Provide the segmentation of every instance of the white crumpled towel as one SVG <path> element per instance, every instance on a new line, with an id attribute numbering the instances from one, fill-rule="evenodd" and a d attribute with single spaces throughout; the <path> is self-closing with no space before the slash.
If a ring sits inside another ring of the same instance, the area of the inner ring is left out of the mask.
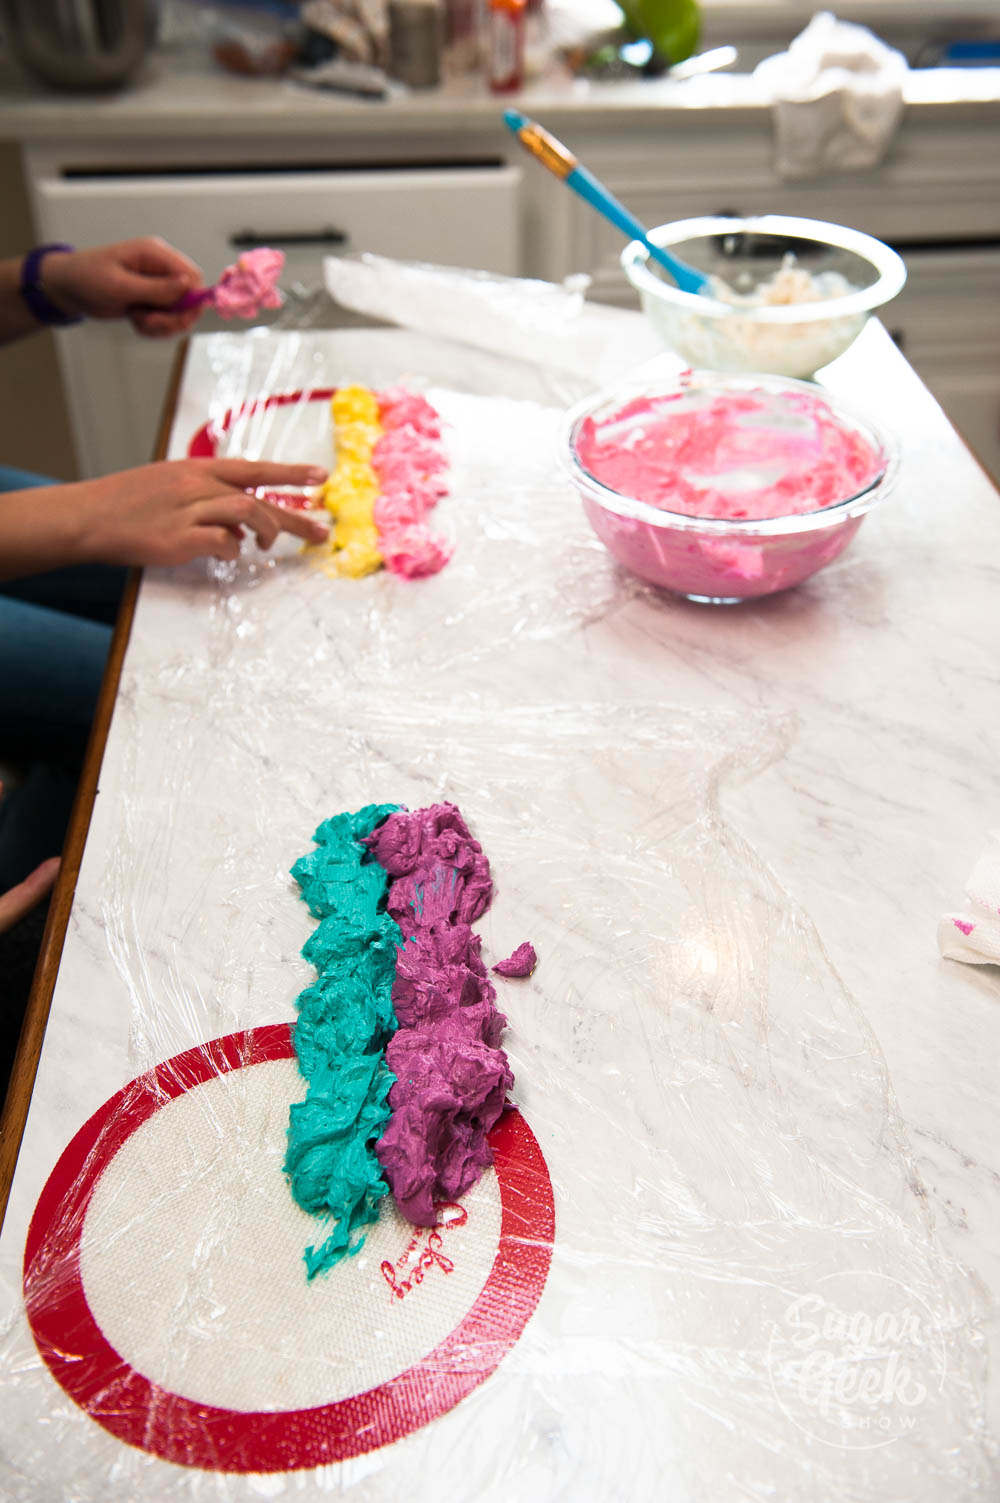
<path id="1" fill-rule="evenodd" d="M 903 84 L 908 68 L 905 58 L 862 26 L 842 22 L 829 12 L 820 12 L 790 45 L 788 51 L 763 60 L 753 76 L 766 87 L 771 97 L 775 125 L 775 169 L 782 178 L 802 178 L 873 167 L 883 159 L 903 111 Z"/>
<path id="2" fill-rule="evenodd" d="M 965 888 L 968 904 L 966 912 L 944 914 L 938 927 L 938 946 L 943 957 L 975 964 L 1000 964 L 1000 830 L 989 833 L 990 844 L 973 869 Z"/>

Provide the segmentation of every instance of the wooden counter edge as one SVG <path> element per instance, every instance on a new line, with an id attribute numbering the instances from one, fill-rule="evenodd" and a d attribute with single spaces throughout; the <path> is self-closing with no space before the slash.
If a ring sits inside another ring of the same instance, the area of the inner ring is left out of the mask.
<path id="1" fill-rule="evenodd" d="M 106 743 L 117 695 L 121 671 L 133 621 L 142 570 L 130 571 L 115 626 L 90 736 L 69 823 L 59 875 L 52 896 L 39 957 L 25 1013 L 0 1122 L 0 1222 L 2 1226 L 30 1103 L 92 812 Z M 188 348 L 186 339 L 177 351 L 165 401 L 154 457 L 161 460 L 166 455 Z"/>

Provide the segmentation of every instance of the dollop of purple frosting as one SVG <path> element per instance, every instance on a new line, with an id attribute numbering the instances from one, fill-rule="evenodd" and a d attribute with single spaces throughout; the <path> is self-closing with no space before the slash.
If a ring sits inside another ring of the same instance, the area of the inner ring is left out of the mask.
<path id="1" fill-rule="evenodd" d="M 454 804 L 444 803 L 420 810 L 394 812 L 364 842 L 391 879 L 386 906 L 403 934 L 391 999 L 399 1026 L 386 1047 L 386 1063 L 397 1079 L 388 1096 L 392 1117 L 375 1151 L 401 1213 L 416 1225 L 435 1225 L 435 1202 L 458 1200 L 493 1161 L 487 1135 L 501 1113 L 514 1076 L 499 1042 L 506 1020 L 495 1006 L 496 993 L 480 953 L 481 942 L 470 926 L 487 909 L 493 892 L 488 861 Z"/>
<path id="2" fill-rule="evenodd" d="M 537 964 L 537 954 L 533 946 L 530 942 L 525 941 L 515 949 L 509 957 L 496 963 L 492 968 L 493 972 L 507 978 L 523 978 L 531 975 Z"/>

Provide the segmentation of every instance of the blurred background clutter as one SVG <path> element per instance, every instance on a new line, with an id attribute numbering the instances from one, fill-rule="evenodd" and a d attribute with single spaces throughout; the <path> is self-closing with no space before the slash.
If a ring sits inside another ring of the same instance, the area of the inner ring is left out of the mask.
<path id="1" fill-rule="evenodd" d="M 352 77 L 353 65 L 376 71 L 385 87 L 394 79 L 415 88 L 434 87 L 444 75 L 480 73 L 503 91 L 542 74 L 556 62 L 574 76 L 615 79 L 656 76 L 680 67 L 680 78 L 729 67 L 745 72 L 786 49 L 801 30 L 805 32 L 782 60 L 800 74 L 816 58 L 817 30 L 828 33 L 834 17 L 815 16 L 800 0 L 457 0 L 0 0 L 0 22 L 7 47 L 29 73 L 55 88 L 101 91 L 124 85 L 138 75 L 150 55 L 211 59 L 219 68 L 243 76 L 289 76 L 327 88 L 373 92 L 373 81 L 365 72 Z M 840 20 L 868 25 L 912 67 L 988 67 L 1000 65 L 1000 16 L 991 1 L 850 0 L 840 8 Z M 856 28 L 853 44 L 838 38 L 835 61 L 856 69 L 859 50 L 876 59 L 880 43 L 870 31 L 867 43 Z"/>

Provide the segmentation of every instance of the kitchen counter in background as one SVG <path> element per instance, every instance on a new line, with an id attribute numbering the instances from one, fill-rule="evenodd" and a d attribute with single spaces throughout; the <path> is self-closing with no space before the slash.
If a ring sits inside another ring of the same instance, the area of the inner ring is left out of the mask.
<path id="1" fill-rule="evenodd" d="M 64 94 L 45 88 L 8 64 L 0 66 L 0 136 L 38 140 L 64 137 L 68 129 L 103 138 L 154 132 L 178 138 L 197 138 L 210 122 L 228 134 L 286 138 L 336 123 L 365 136 L 399 135 L 439 123 L 466 130 L 496 123 L 503 105 L 513 101 L 528 112 L 546 113 L 567 127 L 597 116 L 604 122 L 630 123 L 641 115 L 673 116 L 672 123 L 708 111 L 729 121 L 769 114 L 767 93 L 750 72 L 719 71 L 682 80 L 667 77 L 609 82 L 575 78 L 557 66 L 511 99 L 491 94 L 475 74 L 447 79 L 440 88 L 404 92 L 385 101 L 368 101 L 301 85 L 288 79 L 243 78 L 207 64 L 202 54 L 154 52 L 134 83 L 109 95 Z M 908 113 L 940 119 L 977 118 L 981 123 L 1000 122 L 1000 68 L 913 68 L 906 79 Z"/>
<path id="2" fill-rule="evenodd" d="M 377 104 L 322 94 L 287 81 L 244 80 L 155 54 L 137 85 L 110 97 L 67 97 L 39 90 L 13 74 L 0 79 L 0 136 L 19 152 L 37 238 L 91 242 L 152 230 L 174 240 L 214 273 L 254 238 L 285 245 L 290 279 L 318 287 L 322 255 L 360 250 L 551 279 L 586 272 L 595 299 L 631 307 L 633 297 L 617 265 L 622 242 L 612 229 L 525 158 L 501 124 L 501 102 L 472 79 Z M 600 85 L 556 77 L 534 85 L 513 101 L 557 131 L 646 223 L 718 211 L 793 213 L 853 225 L 898 246 L 909 264 L 910 284 L 885 315 L 889 328 L 977 453 L 1000 475 L 1000 152 L 1000 70 L 930 69 L 909 74 L 905 118 L 885 163 L 874 171 L 789 185 L 773 172 L 770 106 L 753 77 L 737 74 Z M 148 458 L 170 358 L 169 349 L 140 343 L 126 330 L 89 327 L 57 337 L 81 473 L 94 473 Z M 16 411 L 5 416 L 15 436 L 20 426 Z"/>

